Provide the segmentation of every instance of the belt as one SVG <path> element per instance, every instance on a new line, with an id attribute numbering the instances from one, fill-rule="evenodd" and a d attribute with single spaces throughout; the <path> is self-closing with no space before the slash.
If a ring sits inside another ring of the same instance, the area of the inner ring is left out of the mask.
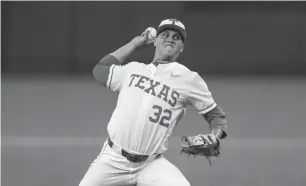
<path id="1" fill-rule="evenodd" d="M 143 155 L 133 154 L 128 152 L 121 148 L 121 152 L 120 152 L 122 156 L 126 157 L 129 161 L 134 162 L 142 162 L 147 160 L 149 156 L 150 155 Z M 114 144 L 108 136 L 108 145 L 115 150 L 119 151 L 116 149 L 114 149 Z M 161 155 L 159 154 L 157 155 L 155 156 L 158 157 Z"/>

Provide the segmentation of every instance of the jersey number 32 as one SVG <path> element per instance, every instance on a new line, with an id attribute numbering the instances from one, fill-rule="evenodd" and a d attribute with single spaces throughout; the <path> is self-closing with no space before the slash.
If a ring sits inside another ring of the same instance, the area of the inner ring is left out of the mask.
<path id="1" fill-rule="evenodd" d="M 166 127 L 167 129 L 169 126 L 169 122 L 168 122 L 171 118 L 172 117 L 172 113 L 171 110 L 167 109 L 163 110 L 162 107 L 161 107 L 157 105 L 153 105 L 153 107 L 152 107 L 155 111 L 153 115 L 154 116 L 149 117 L 149 120 L 154 123 L 158 123 L 162 126 Z"/>

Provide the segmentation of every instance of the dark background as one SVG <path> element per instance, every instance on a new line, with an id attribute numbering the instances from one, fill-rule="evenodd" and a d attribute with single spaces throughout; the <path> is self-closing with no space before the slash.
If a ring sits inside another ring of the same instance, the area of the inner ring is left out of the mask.
<path id="1" fill-rule="evenodd" d="M 96 63 L 102 56 L 107 54 L 131 40 L 135 36 L 140 34 L 149 26 L 157 27 L 162 20 L 173 17 L 179 19 L 185 24 L 187 31 L 187 38 L 185 50 L 179 61 L 192 69 L 196 69 L 201 73 L 237 74 L 262 73 L 277 73 L 306 74 L 306 7 L 304 2 L 2 2 L 2 73 L 29 73 L 33 74 L 74 73 L 88 74 Z M 148 47 L 137 52 L 133 58 L 148 63 L 153 59 L 153 47 Z"/>
<path id="2" fill-rule="evenodd" d="M 104 2 L 1 2 L 1 173 L 1 186 L 47 186 L 62 185 L 69 186 L 78 185 L 90 164 L 98 154 L 107 135 L 106 127 L 116 103 L 118 95 L 98 84 L 92 76 L 92 69 L 99 59 L 126 43 L 150 26 L 157 27 L 161 21 L 167 18 L 177 18 L 185 24 L 187 31 L 187 38 L 184 51 L 178 61 L 192 70 L 199 72 L 207 83 L 217 103 L 227 114 L 229 129 L 229 137 L 221 143 L 221 157 L 213 160 L 211 168 L 205 158 L 199 157 L 193 160 L 179 154 L 179 140 L 182 135 L 195 135 L 201 131 L 206 132 L 208 126 L 192 107 L 188 109 L 187 116 L 174 131 L 170 146 L 165 156 L 182 171 L 193 186 L 302 186 L 306 185 L 306 140 L 305 136 L 306 86 L 306 2 Z M 154 51 L 153 46 L 147 46 L 135 52 L 129 59 L 149 63 L 153 59 Z"/>

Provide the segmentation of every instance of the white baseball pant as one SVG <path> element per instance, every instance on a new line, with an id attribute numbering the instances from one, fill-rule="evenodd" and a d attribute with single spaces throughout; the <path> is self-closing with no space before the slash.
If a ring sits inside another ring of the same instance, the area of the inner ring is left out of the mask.
<path id="1" fill-rule="evenodd" d="M 100 153 L 90 166 L 80 183 L 79 186 L 191 186 L 187 180 L 177 167 L 171 163 L 163 156 L 157 157 L 149 157 L 146 161 L 138 163 L 131 162 L 119 153 L 114 150 L 108 145 L 106 141 Z"/>

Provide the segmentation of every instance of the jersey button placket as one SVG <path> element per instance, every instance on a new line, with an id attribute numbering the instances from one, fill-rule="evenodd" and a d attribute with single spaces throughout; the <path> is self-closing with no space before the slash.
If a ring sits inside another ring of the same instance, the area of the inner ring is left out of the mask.
<path id="1" fill-rule="evenodd" d="M 151 66 L 149 66 L 149 70 L 152 76 L 155 76 L 156 71 L 156 67 L 155 66 L 151 64 Z"/>

